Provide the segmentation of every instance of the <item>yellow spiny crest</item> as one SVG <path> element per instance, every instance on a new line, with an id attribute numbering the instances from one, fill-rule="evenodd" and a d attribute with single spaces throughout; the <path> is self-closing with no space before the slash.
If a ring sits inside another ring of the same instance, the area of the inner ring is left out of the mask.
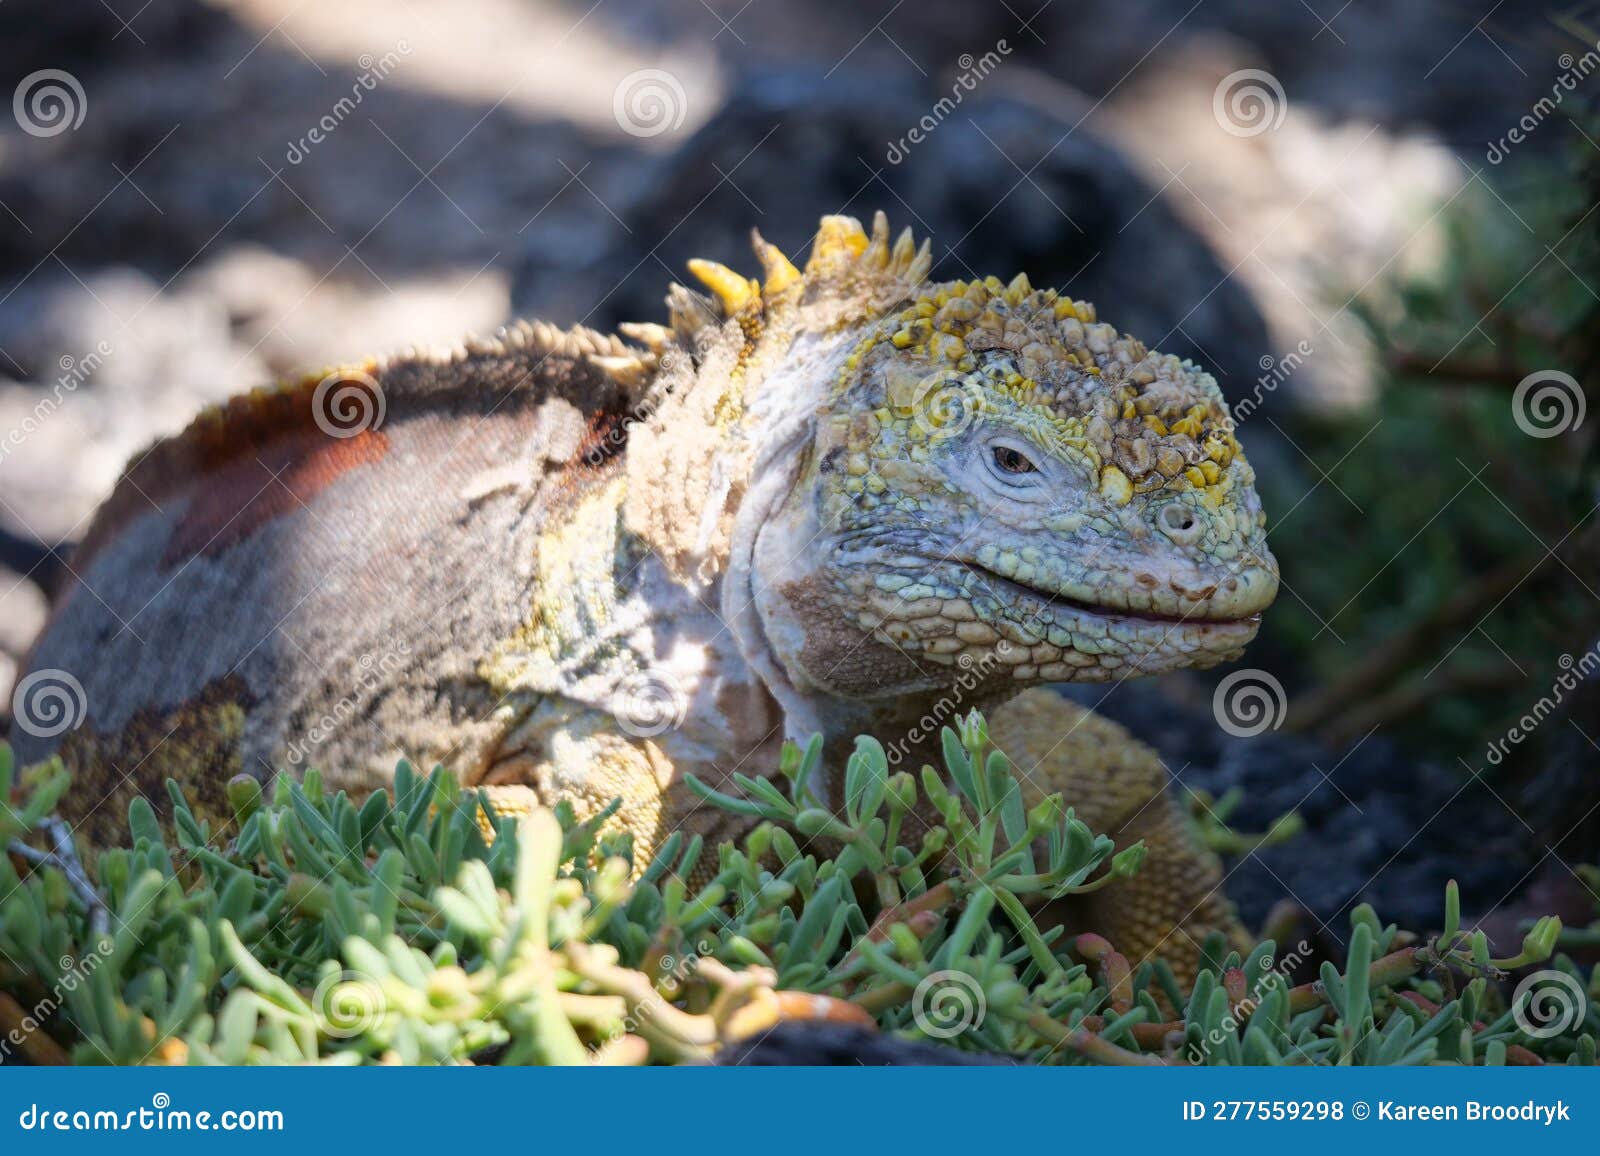
<path id="1" fill-rule="evenodd" d="M 763 268 L 765 278 L 762 292 L 771 295 L 777 295 L 803 279 L 801 272 L 778 247 L 766 241 L 758 230 L 752 229 L 752 246 Z"/>
<path id="2" fill-rule="evenodd" d="M 826 273 L 854 261 L 866 248 L 869 242 L 860 221 L 850 216 L 830 215 L 821 219 L 813 243 L 812 254 L 805 269 L 807 276 Z"/>
<path id="3" fill-rule="evenodd" d="M 731 316 L 742 312 L 753 303 L 759 303 L 761 291 L 758 283 L 717 262 L 692 257 L 687 263 L 689 271 L 716 296 L 725 314 Z"/>
<path id="4" fill-rule="evenodd" d="M 766 308 L 780 296 L 797 299 L 806 286 L 830 285 L 845 298 L 859 297 L 858 304 L 869 313 L 925 279 L 932 265 L 931 244 L 925 240 L 919 248 L 909 227 L 892 241 L 886 216 L 881 211 L 874 216 L 870 236 L 859 220 L 846 216 L 822 217 L 804 271 L 796 267 L 780 248 L 765 240 L 757 230 L 751 230 L 752 248 L 762 267 L 763 279 L 756 281 L 718 262 L 697 258 L 689 259 L 688 269 L 711 293 L 723 318 Z M 668 297 L 675 332 L 689 334 L 720 319 L 712 315 L 711 300 L 680 289 Z"/>
<path id="5" fill-rule="evenodd" d="M 853 217 L 833 215 L 822 218 L 813 242 L 812 254 L 805 268 L 805 277 L 815 279 L 855 271 L 914 284 L 925 279 L 932 266 L 931 243 L 925 239 L 919 248 L 909 227 L 892 241 L 887 216 L 880 211 L 874 214 L 870 236 L 859 220 Z"/>

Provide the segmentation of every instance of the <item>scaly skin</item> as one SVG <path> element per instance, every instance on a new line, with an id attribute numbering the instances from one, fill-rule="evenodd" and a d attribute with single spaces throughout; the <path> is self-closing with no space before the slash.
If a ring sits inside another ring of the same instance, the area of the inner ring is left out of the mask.
<path id="1" fill-rule="evenodd" d="M 415 354 L 241 397 L 135 460 L 73 560 L 78 576 L 31 656 L 31 670 L 66 670 L 85 687 L 86 718 L 64 735 L 15 734 L 24 759 L 59 751 L 77 774 L 65 811 L 95 843 L 117 837 L 133 793 L 166 810 L 162 779 L 178 776 L 223 831 L 225 779 L 321 766 L 331 787 L 361 793 L 386 784 L 397 756 L 451 765 L 510 810 L 564 796 L 591 810 L 620 795 L 623 819 L 648 850 L 673 829 L 731 838 L 737 821 L 705 809 L 683 785 L 686 771 L 719 785 L 735 770 L 771 773 L 782 739 L 826 733 L 835 770 L 855 733 L 874 733 L 913 766 L 936 760 L 937 732 L 920 721 L 980 705 L 1031 780 L 1100 816 L 1122 844 L 1147 836 L 1154 852 L 1140 876 L 1096 896 L 1096 928 L 1132 954 L 1156 950 L 1182 964 L 1207 926 L 1230 926 L 1214 876 L 1160 792 L 1160 763 L 1123 732 L 1043 691 L 1005 702 L 1028 687 L 1214 665 L 1240 654 L 1277 586 L 1253 479 L 1213 379 L 1098 322 L 1093 307 L 1016 280 L 928 284 L 929 247 L 891 238 L 880 214 L 870 237 L 851 218 L 824 218 L 803 274 L 757 236 L 764 283 L 705 262 L 690 265 L 714 297 L 671 288 L 671 326 L 625 326 L 631 340 L 529 324 L 442 355 Z"/>

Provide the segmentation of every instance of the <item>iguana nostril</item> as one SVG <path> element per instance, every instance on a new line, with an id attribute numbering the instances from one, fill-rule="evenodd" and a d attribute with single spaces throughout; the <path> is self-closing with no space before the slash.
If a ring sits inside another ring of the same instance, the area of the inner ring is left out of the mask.
<path id="1" fill-rule="evenodd" d="M 1169 539 L 1181 545 L 1186 545 L 1195 541 L 1200 535 L 1200 523 L 1192 508 L 1181 502 L 1167 502 L 1160 510 L 1157 517 L 1159 528 Z"/>

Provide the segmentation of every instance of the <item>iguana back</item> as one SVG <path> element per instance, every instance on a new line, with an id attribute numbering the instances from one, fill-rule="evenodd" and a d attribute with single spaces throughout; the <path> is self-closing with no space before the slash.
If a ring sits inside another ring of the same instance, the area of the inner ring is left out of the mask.
<path id="1" fill-rule="evenodd" d="M 471 770 L 484 764 L 505 726 L 493 688 L 477 672 L 493 640 L 509 637 L 528 617 L 539 534 L 614 474 L 627 392 L 588 359 L 626 353 L 616 337 L 523 324 L 491 340 L 439 355 L 416 353 L 250 393 L 200 415 L 183 433 L 159 443 L 132 462 L 71 560 L 72 578 L 30 660 L 35 697 L 67 678 L 82 685 L 76 728 L 58 732 L 51 718 L 30 719 L 27 698 L 20 699 L 14 743 L 25 761 L 60 751 L 76 775 L 65 811 L 92 843 L 119 830 L 135 792 L 164 807 L 164 779 L 179 777 L 205 810 L 221 812 L 226 780 L 241 771 L 265 779 L 277 769 L 328 768 L 338 785 L 358 790 L 385 783 L 401 755 Z"/>

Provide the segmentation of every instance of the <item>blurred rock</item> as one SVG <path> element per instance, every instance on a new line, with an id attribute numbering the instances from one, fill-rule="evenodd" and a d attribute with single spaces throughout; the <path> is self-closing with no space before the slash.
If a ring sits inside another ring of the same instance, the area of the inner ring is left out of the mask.
<path id="1" fill-rule="evenodd" d="M 416 276 L 436 266 L 476 269 L 492 261 L 537 213 L 548 222 L 605 216 L 580 188 L 560 198 L 572 175 L 605 155 L 621 131 L 596 136 L 560 119 L 535 119 L 497 99 L 433 95 L 408 71 L 428 50 L 378 21 L 358 46 L 291 43 L 270 21 L 260 28 L 196 0 L 170 0 L 170 8 L 193 16 L 157 17 L 162 0 L 112 41 L 118 23 L 107 13 L 85 19 L 83 32 L 62 31 L 62 43 L 40 31 L 28 36 L 8 75 L 46 67 L 71 71 L 85 92 L 82 124 L 71 131 L 44 137 L 25 134 L 9 116 L 0 121 L 0 260 L 0 293 L 39 266 L 50 275 L 110 264 L 139 265 L 162 282 L 209 256 L 213 244 L 255 243 L 295 257 L 344 280 Z M 12 0 L 0 12 L 27 5 L 41 29 L 76 24 L 55 15 L 60 5 Z M 67 40 L 113 47 L 100 65 L 83 62 L 65 48 Z M 535 67 L 535 58 L 500 59 L 501 68 Z M 603 173 L 589 172 L 588 184 L 604 189 Z M 502 72 L 501 94 L 516 79 Z"/>
<path id="2" fill-rule="evenodd" d="M 1342 943 L 1347 939 L 1348 911 L 1359 902 L 1371 903 L 1381 918 L 1418 931 L 1437 926 L 1442 915 L 1445 884 L 1456 878 L 1467 909 L 1483 912 L 1505 903 L 1524 882 L 1539 851 L 1530 831 L 1482 780 L 1470 780 L 1465 772 L 1412 759 L 1378 734 L 1339 752 L 1285 732 L 1270 731 L 1251 738 L 1233 738 L 1220 729 L 1207 703 L 1175 700 L 1161 681 L 1134 682 L 1106 689 L 1070 690 L 1069 696 L 1122 723 L 1156 747 L 1179 786 L 1202 789 L 1217 797 L 1236 787 L 1243 796 L 1228 825 L 1246 834 L 1263 833 L 1280 814 L 1298 809 L 1306 829 L 1287 843 L 1227 861 L 1226 891 L 1250 926 L 1259 926 L 1274 903 L 1287 899 L 1302 905 Z"/>
<path id="3" fill-rule="evenodd" d="M 661 319 L 664 288 L 693 255 L 751 268 L 747 231 L 752 225 L 799 262 L 820 215 L 838 211 L 866 217 L 883 208 L 894 224 L 934 238 L 935 279 L 1027 272 L 1035 284 L 1060 287 L 1096 303 L 1102 318 L 1168 352 L 1192 358 L 1215 373 L 1225 389 L 1254 379 L 1266 332 L 1248 294 L 1229 279 L 1205 242 L 1173 213 L 1116 149 L 1076 124 L 1088 105 L 1066 95 L 1051 110 L 979 90 L 917 144 L 907 135 L 931 110 L 919 87 L 841 73 L 829 79 L 798 73 L 754 78 L 708 124 L 674 153 L 653 163 L 620 215 L 624 226 L 587 267 L 557 269 L 539 249 L 527 250 L 513 286 L 513 305 L 521 313 L 608 327 L 623 319 Z M 888 160 L 894 142 L 904 160 Z"/>
<path id="4" fill-rule="evenodd" d="M 157 52 L 168 65 L 201 50 L 229 24 L 228 18 L 217 6 L 196 0 L 166 0 L 154 5 L 142 0 L 103 0 L 90 4 L 63 4 L 48 0 L 9 0 L 0 7 L 0 41 L 8 57 L 38 69 L 45 65 L 87 75 L 104 68 L 146 59 Z"/>
<path id="5" fill-rule="evenodd" d="M 453 346 L 469 334 L 490 332 L 504 322 L 509 306 L 509 276 L 498 268 L 474 270 L 446 266 L 427 276 L 389 279 L 381 285 L 360 280 L 319 278 L 309 265 L 248 245 L 226 251 L 217 260 L 197 270 L 183 287 L 184 294 L 218 302 L 227 310 L 233 337 L 264 364 L 266 377 L 280 377 L 412 347 Z M 253 378 L 236 380 L 236 388 L 256 382 Z"/>
<path id="6" fill-rule="evenodd" d="M 1276 76 L 1292 101 L 1329 118 L 1380 122 L 1396 130 L 1423 129 L 1481 158 L 1484 142 L 1501 135 L 1551 84 L 1575 38 L 1532 4 L 1464 5 L 1452 0 L 1310 0 L 1304 3 L 1257 0 L 1079 0 L 1073 3 L 975 4 L 968 0 L 925 0 L 888 9 L 844 0 L 814 0 L 810 3 L 750 4 L 743 0 L 623 0 L 605 7 L 627 32 L 667 45 L 687 36 L 709 37 L 730 63 L 752 74 L 795 65 L 848 69 L 864 75 L 940 77 L 954 69 L 961 53 L 982 54 L 1004 38 L 1019 64 L 1039 70 L 1113 107 L 1127 84 L 1181 62 L 1195 51 L 1195 42 L 1227 35 Z"/>
<path id="7" fill-rule="evenodd" d="M 223 305 L 205 297 L 162 291 L 160 284 L 138 270 L 116 268 L 92 274 L 81 285 L 66 277 L 28 281 L 0 319 L 0 342 L 38 384 L 0 383 L 0 429 L 11 431 L 0 471 L 0 516 L 11 528 L 45 542 L 76 538 L 94 507 L 107 494 L 129 456 L 156 437 L 181 427 L 201 404 L 227 396 L 239 383 L 260 380 L 265 368 L 234 343 Z M 229 377 L 228 367 L 237 366 L 240 377 Z"/>
<path id="8" fill-rule="evenodd" d="M 1107 114 L 1131 160 L 1152 183 L 1164 183 L 1170 207 L 1214 247 L 1234 278 L 1259 303 L 1268 323 L 1269 342 L 1247 394 L 1270 408 L 1289 400 L 1329 407 L 1369 401 L 1377 358 L 1368 329 L 1351 306 L 1383 307 L 1391 280 L 1436 272 L 1444 257 L 1446 240 L 1437 207 L 1452 200 L 1470 174 L 1445 147 L 1428 135 L 1400 135 L 1376 121 L 1333 118 L 1316 105 L 1290 98 L 1280 103 L 1265 83 L 1239 74 L 1265 62 L 1245 44 L 1227 37 L 1192 36 L 1185 53 L 1164 58 L 1164 67 L 1146 70 L 1125 85 Z M 1252 90 L 1266 101 L 1253 109 L 1261 118 L 1238 121 L 1217 114 L 1212 95 Z"/>
<path id="9" fill-rule="evenodd" d="M 36 634 L 43 627 L 48 611 L 47 599 L 37 584 L 23 575 L 0 565 L 0 718 L 8 717 L 11 696 L 22 659 Z"/>
<path id="10" fill-rule="evenodd" d="M 19 657 L 31 644 L 34 637 L 43 625 L 48 611 L 47 601 L 37 587 L 21 575 L 0 567 L 0 652 Z"/>

